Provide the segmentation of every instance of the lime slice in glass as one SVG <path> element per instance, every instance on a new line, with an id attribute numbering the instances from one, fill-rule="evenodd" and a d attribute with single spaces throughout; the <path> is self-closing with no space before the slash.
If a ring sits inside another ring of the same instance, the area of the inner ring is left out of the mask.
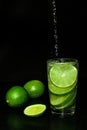
<path id="1" fill-rule="evenodd" d="M 70 92 L 70 90 L 71 92 L 73 88 L 74 89 L 77 83 L 77 79 L 71 86 L 67 87 L 64 87 L 66 88 L 56 86 L 53 84 L 52 83 L 49 79 L 49 86 L 48 87 L 50 92 L 57 95 L 65 94 Z"/>
<path id="2" fill-rule="evenodd" d="M 61 96 L 50 94 L 50 101 L 51 105 L 56 106 L 61 105 L 64 101 L 65 103 L 65 101 L 68 97 L 70 95 L 63 95 Z"/>
<path id="3" fill-rule="evenodd" d="M 72 91 L 69 93 L 65 95 L 61 95 L 61 96 L 50 94 L 50 101 L 51 105 L 58 106 L 62 106 L 62 107 L 68 104 L 73 98 L 73 96 L 74 98 L 76 94 L 74 93 L 76 93 L 74 89 L 73 91 Z"/>
<path id="4" fill-rule="evenodd" d="M 59 87 L 69 87 L 70 86 L 76 81 L 77 77 L 77 72 L 78 74 L 77 68 L 72 65 L 68 63 L 55 63 L 51 69 L 50 72 L 50 78 L 53 84 Z"/>
<path id="5" fill-rule="evenodd" d="M 24 110 L 24 114 L 31 117 L 36 117 L 41 115 L 45 112 L 46 108 L 46 105 L 44 104 L 32 104 L 34 105 L 27 106 Z"/>
<path id="6" fill-rule="evenodd" d="M 65 108 L 70 106 L 71 104 L 72 106 L 75 100 L 76 94 L 77 91 L 76 90 L 73 94 L 74 95 L 69 97 L 69 99 L 68 97 L 66 101 L 61 104 L 57 106 L 56 105 L 56 109 L 65 109 Z"/>

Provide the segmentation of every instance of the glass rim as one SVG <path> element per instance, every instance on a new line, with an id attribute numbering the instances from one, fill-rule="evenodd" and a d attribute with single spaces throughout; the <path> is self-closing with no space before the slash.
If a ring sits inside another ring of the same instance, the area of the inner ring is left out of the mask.
<path id="1" fill-rule="evenodd" d="M 78 59 L 74 58 L 68 58 L 60 57 L 62 58 L 59 57 L 57 58 L 51 58 L 47 59 L 47 62 L 52 61 L 53 61 L 66 62 L 66 61 L 69 62 L 78 62 Z"/>

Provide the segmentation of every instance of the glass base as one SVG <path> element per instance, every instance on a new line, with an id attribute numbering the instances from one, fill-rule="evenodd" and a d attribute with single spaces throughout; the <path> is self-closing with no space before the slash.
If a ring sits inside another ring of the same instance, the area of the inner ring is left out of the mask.
<path id="1" fill-rule="evenodd" d="M 65 109 L 57 110 L 52 107 L 51 109 L 51 113 L 54 115 L 56 115 L 61 118 L 73 116 L 75 113 L 75 106 L 73 106 Z"/>

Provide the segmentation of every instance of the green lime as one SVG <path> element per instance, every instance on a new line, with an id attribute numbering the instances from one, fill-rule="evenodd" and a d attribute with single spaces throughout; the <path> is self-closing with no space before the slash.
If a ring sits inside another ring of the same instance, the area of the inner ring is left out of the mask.
<path id="1" fill-rule="evenodd" d="M 45 111 L 46 109 L 46 105 L 42 104 L 35 104 L 33 105 L 28 106 L 24 109 L 23 113 L 28 116 L 35 117 L 42 115 Z"/>
<path id="2" fill-rule="evenodd" d="M 45 90 L 45 86 L 41 81 L 37 80 L 32 80 L 28 81 L 27 83 L 25 83 L 24 87 L 28 93 L 31 98 L 37 98 L 43 95 L 43 94 Z"/>
<path id="3" fill-rule="evenodd" d="M 53 84 L 59 87 L 68 87 L 72 85 L 73 83 L 74 85 L 75 80 L 76 82 L 77 76 L 77 72 L 78 74 L 77 68 L 72 65 L 73 64 L 65 63 L 55 63 L 51 69 L 50 72 L 50 78 Z"/>
<path id="4" fill-rule="evenodd" d="M 18 86 L 14 86 L 10 88 L 6 93 L 6 103 L 11 107 L 17 107 L 21 106 L 25 103 L 27 102 L 29 97 L 27 91 L 23 88 L 25 87 Z"/>

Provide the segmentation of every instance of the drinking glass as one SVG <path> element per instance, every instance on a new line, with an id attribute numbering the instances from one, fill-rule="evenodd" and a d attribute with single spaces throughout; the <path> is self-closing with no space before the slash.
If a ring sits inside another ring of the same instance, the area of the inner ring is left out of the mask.
<path id="1" fill-rule="evenodd" d="M 51 112 L 53 114 L 59 115 L 59 117 L 69 116 L 74 115 L 76 107 L 76 98 L 77 92 L 78 80 L 78 76 L 79 64 L 77 59 L 71 58 L 51 58 L 53 59 L 48 59 L 47 62 L 47 73 L 48 87 L 49 97 Z"/>

